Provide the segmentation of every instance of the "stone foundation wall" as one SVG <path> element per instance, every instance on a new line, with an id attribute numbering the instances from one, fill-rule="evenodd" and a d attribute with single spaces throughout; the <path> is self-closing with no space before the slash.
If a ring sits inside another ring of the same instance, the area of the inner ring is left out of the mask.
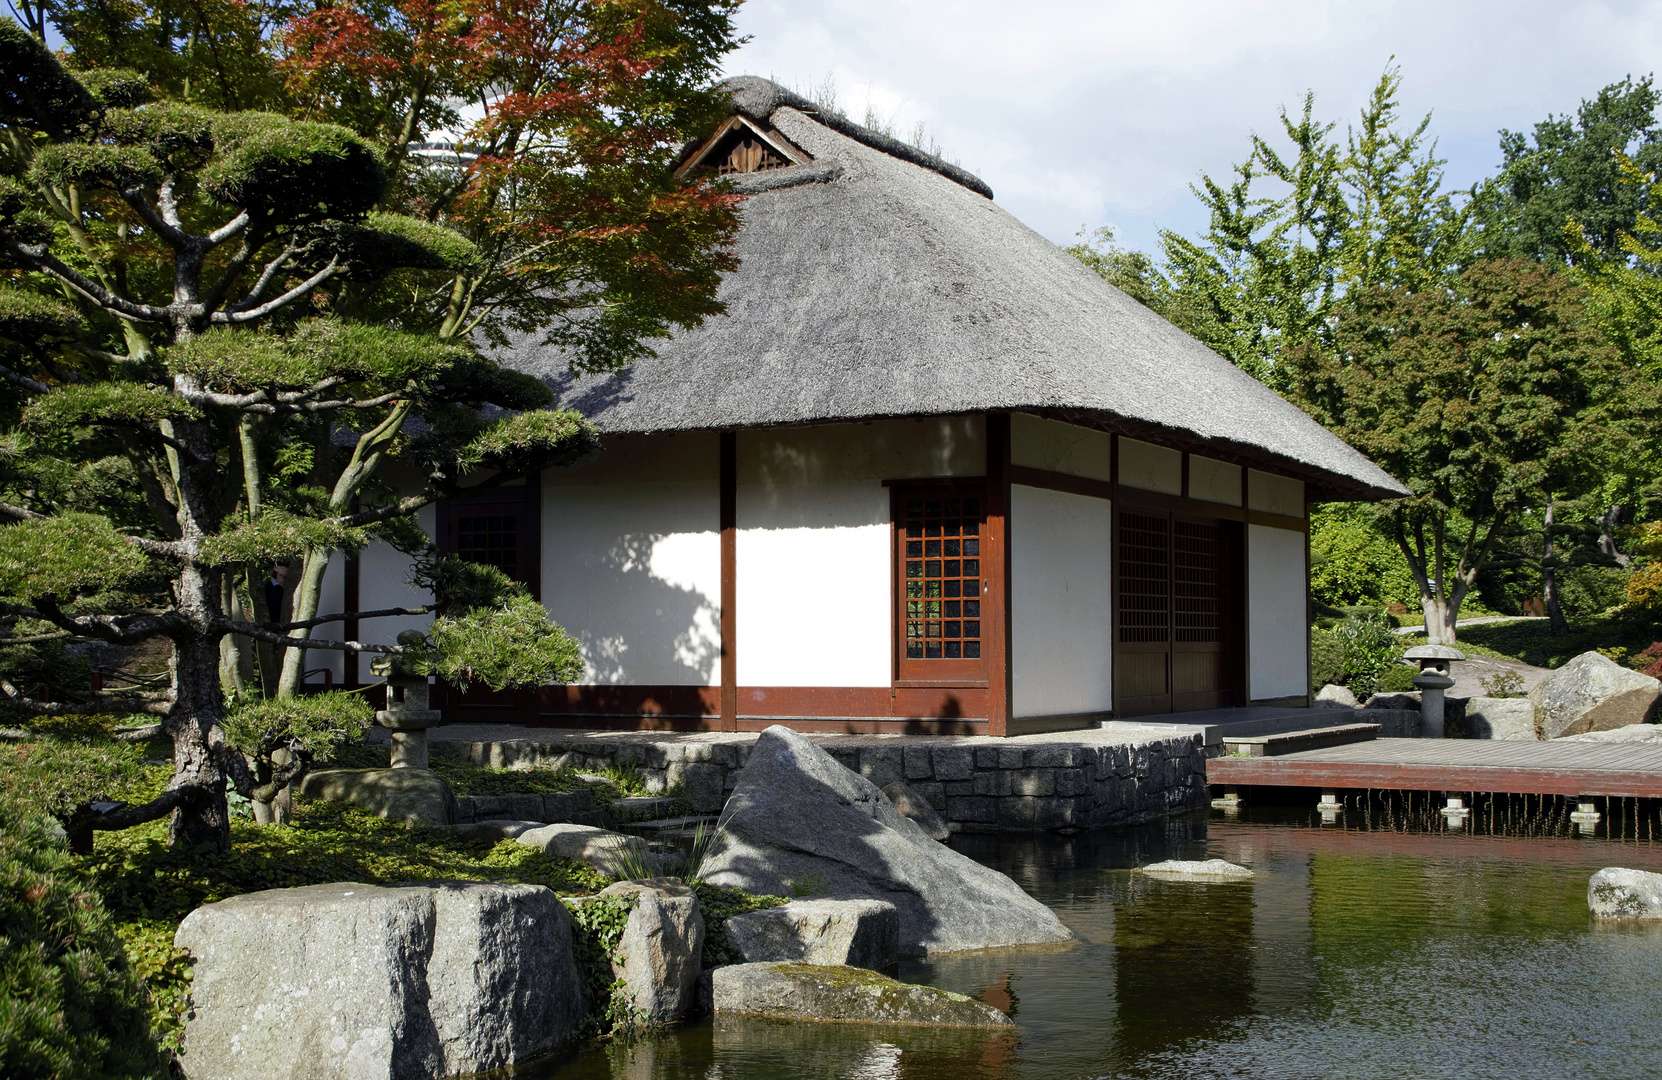
<path id="1" fill-rule="evenodd" d="M 1050 830 L 1126 823 L 1207 805 L 1205 748 L 1198 736 L 1176 735 L 1124 739 L 1089 730 L 1070 738 L 1054 735 L 1009 739 L 927 736 L 894 738 L 841 736 L 815 740 L 838 761 L 882 787 L 898 779 L 907 783 L 957 830 L 977 832 Z M 692 738 L 669 736 L 656 740 L 636 736 L 614 740 L 592 735 L 469 744 L 471 760 L 496 767 L 596 769 L 608 766 L 638 767 L 652 792 L 676 790 L 700 813 L 718 813 L 751 751 L 754 734 L 727 734 Z"/>

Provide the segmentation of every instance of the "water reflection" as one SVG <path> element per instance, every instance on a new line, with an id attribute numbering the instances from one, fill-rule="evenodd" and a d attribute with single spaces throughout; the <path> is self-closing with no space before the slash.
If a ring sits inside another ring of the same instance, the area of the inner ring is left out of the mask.
<path id="1" fill-rule="evenodd" d="M 902 967 L 901 977 L 974 995 L 1009 1012 L 1020 1026 L 1015 1036 L 720 1017 L 627 1047 L 602 1048 L 528 1072 L 540 1077 L 648 1080 L 758 1080 L 789 1077 L 978 1078 L 1172 1077 L 1662 1076 L 1662 927 L 1594 925 L 1585 906 L 1587 876 L 1605 864 L 1662 871 L 1662 849 L 1649 830 L 1601 825 L 1599 838 L 1573 838 L 1568 826 L 1479 805 L 1463 830 L 1450 832 L 1428 807 L 1355 805 L 1324 826 L 1312 810 L 1249 809 L 1231 817 L 1202 813 L 1131 828 L 1060 835 L 954 837 L 954 847 L 1009 874 L 1059 914 L 1080 939 L 1071 946 L 948 955 Z M 1154 880 L 1131 870 L 1161 859 L 1221 857 L 1254 868 L 1251 881 L 1202 884 Z"/>

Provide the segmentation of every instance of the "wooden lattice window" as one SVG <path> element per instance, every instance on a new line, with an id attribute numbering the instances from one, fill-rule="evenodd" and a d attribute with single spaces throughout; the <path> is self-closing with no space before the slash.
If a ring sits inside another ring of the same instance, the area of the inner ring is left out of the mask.
<path id="1" fill-rule="evenodd" d="M 894 495 L 897 602 L 897 652 L 902 679 L 944 679 L 981 676 L 989 648 L 987 612 L 990 562 L 984 558 L 985 498 L 981 486 L 963 486 L 896 489 Z"/>
<path id="2" fill-rule="evenodd" d="M 1224 543 L 1221 526 L 1178 519 L 1173 521 L 1173 605 L 1175 641 L 1181 643 L 1221 642 L 1225 584 Z"/>
<path id="3" fill-rule="evenodd" d="M 724 175 L 754 172 L 782 168 L 791 164 L 759 138 L 747 135 L 739 138 L 728 153 L 717 164 L 717 174 Z"/>
<path id="4" fill-rule="evenodd" d="M 1170 520 L 1165 517 L 1126 512 L 1119 515 L 1119 638 L 1122 643 L 1168 642 L 1170 632 Z"/>
<path id="5" fill-rule="evenodd" d="M 519 517 L 514 514 L 491 514 L 475 516 L 457 515 L 454 520 L 455 534 L 454 555 L 466 561 L 496 566 L 511 578 L 518 579 Z"/>

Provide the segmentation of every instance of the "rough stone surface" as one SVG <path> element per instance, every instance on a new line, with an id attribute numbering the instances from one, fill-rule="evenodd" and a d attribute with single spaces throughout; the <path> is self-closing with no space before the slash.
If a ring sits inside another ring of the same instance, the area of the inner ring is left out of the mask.
<path id="1" fill-rule="evenodd" d="M 945 841 L 951 835 L 948 825 L 933 806 L 903 781 L 896 780 L 881 788 L 884 794 L 899 813 L 913 821 L 934 840 Z M 996 786 L 996 778 L 1006 775 L 1001 773 L 984 773 L 977 776 L 989 776 L 989 785 Z M 1004 784 L 1005 790 L 996 793 L 1004 795 L 1009 794 L 1007 779 Z"/>
<path id="2" fill-rule="evenodd" d="M 677 1021 L 695 1006 L 705 929 L 695 894 L 676 879 L 655 879 L 639 882 L 619 882 L 596 894 L 601 897 L 635 896 L 635 902 L 613 958 L 613 976 L 623 980 L 640 1023 L 657 1025 Z"/>
<path id="3" fill-rule="evenodd" d="M 1465 738 L 1516 741 L 1538 741 L 1535 704 L 1527 698 L 1500 698 L 1478 697 L 1467 700 L 1462 729 Z"/>
<path id="4" fill-rule="evenodd" d="M 1649 920 L 1662 919 L 1662 874 L 1622 868 L 1604 868 L 1592 875 L 1589 882 L 1588 899 L 1590 909 L 1595 917 L 1607 919 L 1636 919 Z"/>
<path id="5" fill-rule="evenodd" d="M 1536 706 L 1543 734 L 1549 739 L 1595 731 L 1605 731 L 1642 722 L 1646 719 L 1662 688 L 1658 680 L 1621 666 L 1596 652 L 1586 652 L 1570 660 L 1530 692 L 1529 698 Z"/>
<path id="6" fill-rule="evenodd" d="M 1004 1027 L 1013 1024 L 1003 1012 L 970 998 L 930 987 L 901 983 L 863 968 L 792 963 L 749 963 L 716 968 L 712 976 L 713 1008 L 718 1013 L 749 1013 L 789 1019 L 946 1027 Z"/>
<path id="7" fill-rule="evenodd" d="M 719 765 L 709 762 L 673 762 L 666 769 L 666 778 L 670 787 L 679 789 L 681 797 L 686 799 L 696 813 L 713 814 L 721 812 L 726 796 L 724 786 L 725 770 Z"/>
<path id="8" fill-rule="evenodd" d="M 1353 692 L 1347 687 L 1331 684 L 1326 684 L 1317 692 L 1312 701 L 1312 708 L 1359 708 L 1359 703 Z"/>
<path id="9" fill-rule="evenodd" d="M 581 981 L 572 959 L 569 914 L 551 890 L 532 885 L 459 883 L 391 888 L 345 883 L 246 894 L 197 909 L 182 922 L 174 943 L 191 953 L 194 969 L 182 1064 L 191 1080 L 415 1080 L 498 1069 L 545 1053 L 576 1034 L 584 1012 Z"/>
<path id="10" fill-rule="evenodd" d="M 503 819 L 463 823 L 448 828 L 451 833 L 461 839 L 496 841 L 516 838 L 526 832 L 542 827 L 544 823 L 538 821 Z"/>
<path id="11" fill-rule="evenodd" d="M 551 856 L 583 862 L 612 877 L 625 877 L 637 868 L 637 864 L 650 866 L 655 865 L 646 841 L 639 837 L 621 834 L 591 826 L 571 824 L 551 824 L 524 832 L 515 838 L 519 843 L 536 848 Z"/>
<path id="12" fill-rule="evenodd" d="M 881 970 L 896 964 L 900 958 L 898 913 L 892 904 L 874 900 L 797 900 L 781 906 L 732 916 L 725 923 L 726 945 L 745 962 L 796 961 L 821 965 L 844 965 Z"/>
<path id="13" fill-rule="evenodd" d="M 1629 742 L 1648 743 L 1662 743 L 1662 725 L 1651 723 L 1639 723 L 1604 731 L 1600 731 L 1565 737 L 1565 741 L 1606 743 L 1625 743 Z"/>
<path id="14" fill-rule="evenodd" d="M 303 781 L 300 794 L 305 798 L 350 803 L 380 817 L 413 826 L 438 827 L 456 824 L 458 820 L 457 802 L 445 781 L 435 773 L 425 769 L 388 769 L 364 770 L 325 770 L 309 773 Z"/>
<path id="15" fill-rule="evenodd" d="M 1202 861 L 1171 860 L 1150 864 L 1140 868 L 1141 872 L 1159 878 L 1186 879 L 1238 880 L 1254 877 L 1253 870 L 1219 859 L 1210 859 Z"/>
<path id="16" fill-rule="evenodd" d="M 458 821 L 466 823 L 505 819 L 525 820 L 540 823 L 573 823 L 595 825 L 600 824 L 600 814 L 594 805 L 591 793 L 585 789 L 560 793 L 521 793 L 491 796 L 462 796 L 457 798 Z"/>
<path id="17" fill-rule="evenodd" d="M 930 839 L 917 824 L 900 814 L 873 783 L 841 766 L 809 739 L 780 725 L 763 732 L 728 804 L 717 850 L 705 867 L 706 881 L 779 896 L 814 881 L 831 898 L 873 898 L 891 902 L 899 913 L 901 950 L 908 955 L 1069 940 L 1073 937 L 1050 910 L 1021 890 L 1012 880 Z"/>

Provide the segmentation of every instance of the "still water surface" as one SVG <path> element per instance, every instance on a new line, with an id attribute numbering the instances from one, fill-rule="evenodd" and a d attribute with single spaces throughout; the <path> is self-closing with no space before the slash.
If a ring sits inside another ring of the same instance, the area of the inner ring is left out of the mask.
<path id="1" fill-rule="evenodd" d="M 721 1017 L 628 1045 L 594 1048 L 575 1058 L 518 1074 L 544 1080 L 758 1080 L 832 1078 L 938 1080 L 1086 1078 L 1662 1077 L 1662 926 L 1594 924 L 1585 905 L 1588 875 L 1608 864 L 1662 871 L 1662 842 L 1643 818 L 1621 838 L 1571 836 L 1561 821 L 1483 822 L 1450 834 L 1435 816 L 1393 821 L 1354 810 L 1329 825 L 1308 811 L 1262 809 L 1227 820 L 1216 812 L 1070 836 L 957 836 L 954 847 L 1010 875 L 1059 914 L 1080 940 L 1069 948 L 964 953 L 906 965 L 899 977 L 973 995 L 1007 1010 L 1020 1026 L 1008 1036 Z M 1167 857 L 1241 862 L 1257 871 L 1249 883 L 1167 884 L 1129 871 Z"/>

